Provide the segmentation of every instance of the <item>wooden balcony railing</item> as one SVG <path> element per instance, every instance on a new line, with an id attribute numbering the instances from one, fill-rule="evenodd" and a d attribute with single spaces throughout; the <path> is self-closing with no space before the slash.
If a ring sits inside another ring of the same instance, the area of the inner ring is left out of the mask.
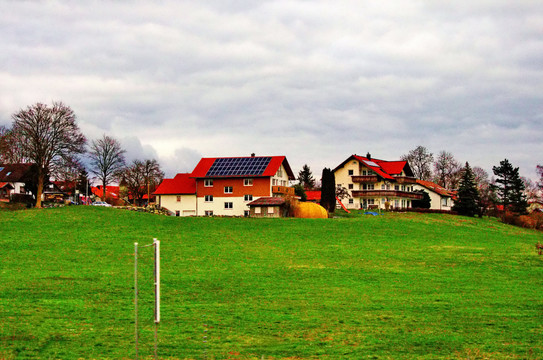
<path id="1" fill-rule="evenodd" d="M 401 177 L 395 177 L 396 182 L 399 184 L 415 184 L 416 182 L 416 178 L 412 177 L 403 176 Z"/>
<path id="2" fill-rule="evenodd" d="M 399 198 L 403 198 L 417 200 L 421 200 L 423 196 L 422 194 L 418 193 L 402 191 L 392 190 L 353 190 L 351 195 L 355 198 L 373 198 L 382 197 Z"/>
<path id="3" fill-rule="evenodd" d="M 294 188 L 290 187 L 282 186 L 272 186 L 272 193 L 276 194 L 280 194 L 294 196 L 295 194 Z"/>
<path id="4" fill-rule="evenodd" d="M 375 183 L 379 181 L 379 179 L 377 175 L 362 175 L 358 176 L 352 176 L 352 182 L 355 183 Z"/>

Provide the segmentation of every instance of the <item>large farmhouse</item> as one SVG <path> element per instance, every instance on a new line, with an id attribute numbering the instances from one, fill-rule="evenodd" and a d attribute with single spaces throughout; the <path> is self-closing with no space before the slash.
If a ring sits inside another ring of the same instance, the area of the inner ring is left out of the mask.
<path id="1" fill-rule="evenodd" d="M 342 200 L 343 205 L 349 209 L 357 209 L 361 208 L 368 209 L 384 209 L 388 207 L 393 208 L 411 208 L 411 200 L 417 200 L 422 198 L 421 194 L 413 192 L 416 180 L 410 167 L 407 161 L 387 161 L 372 158 L 368 153 L 366 157 L 355 155 L 350 156 L 333 170 L 335 177 L 336 186 L 338 185 L 344 187 L 348 190 L 349 197 Z"/>
<path id="2" fill-rule="evenodd" d="M 195 215 L 200 216 L 248 216 L 250 212 L 249 203 L 263 197 L 281 196 L 292 192 L 288 181 L 296 179 L 285 156 L 251 156 L 249 157 L 234 157 L 202 158 L 191 174 L 179 174 L 173 179 L 166 179 L 154 193 L 158 198 L 159 205 L 166 208 L 179 216 Z"/>

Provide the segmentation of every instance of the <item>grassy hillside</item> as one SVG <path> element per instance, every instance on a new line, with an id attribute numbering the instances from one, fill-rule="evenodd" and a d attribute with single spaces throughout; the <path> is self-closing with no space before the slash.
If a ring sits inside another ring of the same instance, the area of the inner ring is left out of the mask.
<path id="1" fill-rule="evenodd" d="M 337 219 L 272 219 L 172 218 L 105 208 L 73 207 L 56 209 L 10 212 L 0 211 L 0 359 L 105 359 L 134 358 L 134 243 L 149 244 L 155 236 L 162 241 L 162 321 L 159 327 L 159 357 L 165 359 L 543 359 L 543 258 L 536 253 L 534 244 L 543 240 L 543 234 L 503 225 L 493 220 L 471 219 L 441 215 L 395 214 Z M 140 284 L 141 358 L 153 355 L 152 254 L 150 248 L 140 250 Z M 207 328 L 207 343 L 202 339 Z"/>

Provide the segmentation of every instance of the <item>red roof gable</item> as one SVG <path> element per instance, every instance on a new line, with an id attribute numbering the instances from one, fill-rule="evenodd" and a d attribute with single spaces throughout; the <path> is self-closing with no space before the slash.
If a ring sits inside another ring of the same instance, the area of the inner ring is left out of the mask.
<path id="1" fill-rule="evenodd" d="M 345 165 L 349 160 L 354 159 L 358 160 L 360 162 L 380 176 L 385 179 L 393 180 L 395 176 L 400 175 L 404 171 L 406 176 L 413 176 L 411 169 L 406 161 L 389 161 L 365 157 L 356 155 L 352 155 L 346 160 L 333 170 L 334 172 Z"/>
<path id="2" fill-rule="evenodd" d="M 455 196 L 454 192 L 452 192 L 439 185 L 429 181 L 426 181 L 417 179 L 416 182 L 420 185 L 424 187 L 437 193 L 442 196 L 454 197 Z"/>
<path id="3" fill-rule="evenodd" d="M 164 179 L 158 187 L 153 194 L 158 195 L 164 195 L 173 194 L 177 195 L 184 194 L 196 194 L 196 180 L 192 174 L 186 173 L 179 173 L 172 179 Z"/>
<path id="4" fill-rule="evenodd" d="M 268 165 L 261 175 L 257 176 L 251 175 L 250 177 L 270 177 L 275 175 L 279 169 L 282 164 L 287 172 L 287 175 L 290 180 L 294 180 L 295 178 L 294 174 L 291 169 L 285 156 L 272 156 L 270 161 Z M 207 177 L 207 173 L 217 159 L 226 159 L 224 158 L 202 158 L 193 171 L 191 176 L 195 178 L 203 178 Z M 209 176 L 215 178 L 220 177 L 247 177 L 249 176 L 243 174 L 235 175 L 221 176 L 217 175 Z M 234 159 L 241 159 L 245 157 L 237 157 Z"/>

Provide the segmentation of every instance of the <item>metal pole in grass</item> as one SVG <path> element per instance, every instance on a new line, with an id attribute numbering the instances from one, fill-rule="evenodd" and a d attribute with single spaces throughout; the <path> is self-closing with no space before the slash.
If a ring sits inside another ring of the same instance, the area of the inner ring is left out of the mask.
<path id="1" fill-rule="evenodd" d="M 138 266 L 137 262 L 138 256 L 138 242 L 134 243 L 135 247 L 135 262 L 134 260 L 135 267 L 135 274 L 134 278 L 135 283 L 134 287 L 135 297 L 134 303 L 135 301 L 135 356 L 136 360 L 138 360 L 138 286 L 137 282 L 138 274 Z"/>
<path id="2" fill-rule="evenodd" d="M 155 284 L 155 339 L 155 359 L 158 359 L 157 355 L 158 341 L 158 324 L 160 321 L 160 242 L 155 238 L 153 239 L 154 249 L 154 254 L 155 262 L 154 266 Z"/>
<path id="3" fill-rule="evenodd" d="M 158 324 L 160 321 L 160 242 L 155 237 L 152 244 L 142 246 L 147 247 L 153 246 L 154 250 L 154 279 L 155 295 L 154 318 L 155 327 L 154 336 L 155 343 L 154 346 L 154 355 L 155 359 L 158 359 Z M 138 276 L 138 243 L 135 243 L 135 259 L 134 263 L 135 268 L 134 272 L 135 282 L 134 288 L 135 288 L 135 339 L 136 360 L 138 359 L 138 343 L 139 339 L 138 328 L 138 284 L 137 280 Z"/>

